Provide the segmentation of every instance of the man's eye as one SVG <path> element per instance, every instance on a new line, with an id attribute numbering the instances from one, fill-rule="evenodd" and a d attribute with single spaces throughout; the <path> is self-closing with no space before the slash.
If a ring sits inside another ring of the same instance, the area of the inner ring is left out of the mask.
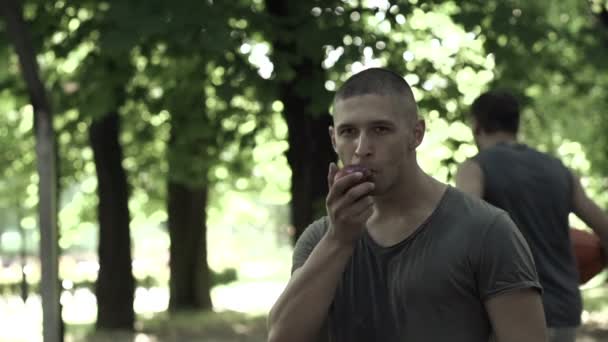
<path id="1" fill-rule="evenodd" d="M 384 134 L 389 132 L 389 128 L 384 126 L 379 126 L 374 128 L 374 131 L 379 134 Z"/>
<path id="2" fill-rule="evenodd" d="M 345 128 L 340 131 L 340 135 L 345 136 L 349 136 L 354 134 L 355 132 L 356 131 L 352 128 Z"/>

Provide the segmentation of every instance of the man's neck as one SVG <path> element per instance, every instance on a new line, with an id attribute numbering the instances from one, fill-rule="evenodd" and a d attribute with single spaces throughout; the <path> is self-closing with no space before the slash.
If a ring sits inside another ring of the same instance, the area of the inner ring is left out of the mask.
<path id="1" fill-rule="evenodd" d="M 430 203 L 434 202 L 439 193 L 443 193 L 445 185 L 432 178 L 417 166 L 409 174 L 403 176 L 398 184 L 389 192 L 383 195 L 374 197 L 374 207 L 376 214 L 392 216 L 396 214 L 407 214 L 409 211 L 416 210 Z"/>
<path id="2" fill-rule="evenodd" d="M 485 135 L 481 144 L 480 145 L 481 149 L 484 149 L 492 147 L 498 144 L 503 143 L 512 144 L 517 143 L 517 139 L 515 135 L 511 133 L 501 132 L 497 132 L 491 134 Z"/>
<path id="3" fill-rule="evenodd" d="M 447 186 L 424 173 L 420 168 L 416 167 L 410 175 L 404 175 L 400 183 L 396 185 L 392 191 L 382 196 L 374 196 L 374 213 L 368 221 L 367 230 L 371 238 L 379 245 L 387 247 L 402 241 L 409 236 L 434 212 L 445 192 Z"/>

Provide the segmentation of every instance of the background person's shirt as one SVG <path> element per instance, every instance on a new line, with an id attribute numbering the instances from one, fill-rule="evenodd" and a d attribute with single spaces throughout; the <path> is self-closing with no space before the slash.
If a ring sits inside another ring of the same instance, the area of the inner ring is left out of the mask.
<path id="1" fill-rule="evenodd" d="M 581 325 L 582 300 L 579 288 L 579 276 L 569 234 L 569 215 L 572 211 L 573 186 L 571 173 L 558 159 L 521 144 L 501 143 L 480 152 L 474 159 L 482 168 L 484 183 L 484 191 L 483 198 L 488 202 L 508 212 L 528 243 L 534 258 L 540 281 L 543 287 L 543 304 L 548 327 L 571 327 Z"/>

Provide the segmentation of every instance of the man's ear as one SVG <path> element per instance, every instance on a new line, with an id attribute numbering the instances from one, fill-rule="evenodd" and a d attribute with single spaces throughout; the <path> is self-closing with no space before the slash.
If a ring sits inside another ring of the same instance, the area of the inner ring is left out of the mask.
<path id="1" fill-rule="evenodd" d="M 410 149 L 416 149 L 422 142 L 424 138 L 426 128 L 425 121 L 422 119 L 418 119 L 415 124 L 414 127 L 413 138 L 411 142 Z"/>
<path id="2" fill-rule="evenodd" d="M 335 130 L 333 126 L 329 126 L 328 130 L 331 141 L 334 151 L 335 152 L 337 153 L 337 151 L 335 139 Z"/>

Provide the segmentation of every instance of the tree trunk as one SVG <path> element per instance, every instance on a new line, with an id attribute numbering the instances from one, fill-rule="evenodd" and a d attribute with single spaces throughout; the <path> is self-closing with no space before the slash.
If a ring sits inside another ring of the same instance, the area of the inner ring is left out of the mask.
<path id="1" fill-rule="evenodd" d="M 22 73 L 34 112 L 34 127 L 36 138 L 36 156 L 39 179 L 39 202 L 38 209 L 40 230 L 41 288 L 43 319 L 43 342 L 49 342 L 63 341 L 61 310 L 59 301 L 60 289 L 58 275 L 57 201 L 56 157 L 56 148 L 55 135 L 53 127 L 53 113 L 43 84 L 40 78 L 35 50 L 33 46 L 22 15 L 23 10 L 21 3 L 17 0 L 2 0 L 0 4 L 0 12 L 5 18 L 5 23 L 8 37 L 14 46 L 19 59 Z"/>
<path id="2" fill-rule="evenodd" d="M 210 295 L 210 272 L 207 260 L 206 229 L 206 211 L 208 191 L 207 187 L 194 188 L 169 180 L 168 187 L 168 225 L 171 243 L 170 248 L 170 297 L 169 308 L 172 312 L 188 310 L 209 310 L 213 307 Z"/>
<path id="3" fill-rule="evenodd" d="M 135 318 L 133 305 L 135 282 L 132 273 L 131 245 L 129 228 L 130 218 L 128 206 L 129 193 L 125 170 L 122 166 L 123 153 L 119 140 L 119 115 L 115 112 L 110 112 L 102 118 L 94 121 L 90 128 L 90 142 L 93 150 L 98 182 L 97 191 L 98 195 L 99 247 L 98 253 L 100 266 L 96 286 L 98 312 L 96 329 L 119 329 L 132 330 Z"/>
<path id="4" fill-rule="evenodd" d="M 296 232 L 292 239 L 294 243 L 309 224 L 316 218 L 325 212 L 324 201 L 328 191 L 327 178 L 328 166 L 330 162 L 335 161 L 335 156 L 328 133 L 328 128 L 331 124 L 331 117 L 327 114 L 316 119 L 312 114 L 302 109 L 310 105 L 310 100 L 300 97 L 289 91 L 298 80 L 282 85 L 281 100 L 284 104 L 284 117 L 287 123 L 289 148 L 287 152 L 287 158 L 292 171 L 291 188 L 292 199 L 291 204 L 291 220 Z M 307 68 L 300 65 L 298 73 Z"/>
<path id="5" fill-rule="evenodd" d="M 608 7 L 606 6 L 604 6 L 600 12 L 600 13 L 597 14 L 600 21 L 606 29 L 607 27 L 608 29 Z"/>
<path id="6" fill-rule="evenodd" d="M 289 149 L 287 153 L 288 162 L 292 171 L 291 186 L 292 199 L 290 205 L 291 221 L 295 229 L 293 240 L 294 244 L 306 227 L 316 218 L 325 212 L 324 201 L 328 191 L 327 184 L 327 175 L 329 163 L 335 161 L 336 157 L 328 133 L 328 128 L 332 122 L 331 116 L 326 111 L 314 113 L 312 103 L 313 95 L 302 93 L 302 84 L 309 85 L 309 89 L 324 89 L 324 71 L 321 64 L 323 52 L 320 48 L 318 58 L 303 56 L 296 58 L 283 58 L 297 53 L 295 41 L 296 37 L 292 33 L 294 29 L 288 25 L 296 25 L 297 20 L 281 21 L 288 24 L 275 26 L 277 30 L 282 30 L 285 34 L 274 36 L 284 38 L 272 40 L 275 66 L 279 59 L 289 60 L 291 73 L 295 75 L 292 79 L 279 81 L 278 89 L 280 89 L 279 98 L 284 105 L 283 116 L 287 123 Z M 290 2 L 281 0 L 267 0 L 266 5 L 270 14 L 277 19 L 284 19 L 294 15 L 301 17 L 301 13 L 290 13 Z"/>

